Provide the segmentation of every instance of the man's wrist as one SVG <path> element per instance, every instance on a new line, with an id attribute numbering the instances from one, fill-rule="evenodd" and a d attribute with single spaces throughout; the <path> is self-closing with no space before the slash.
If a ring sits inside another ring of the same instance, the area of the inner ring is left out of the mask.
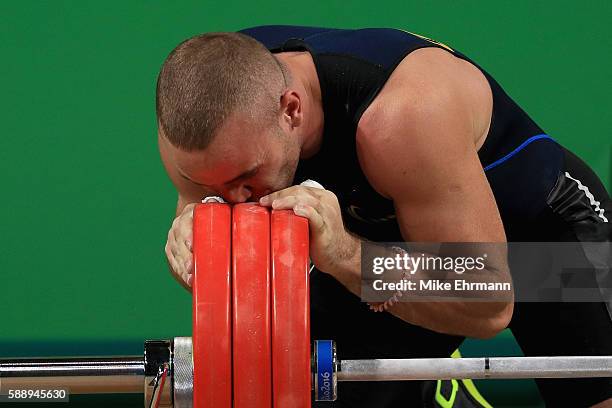
<path id="1" fill-rule="evenodd" d="M 361 279 L 361 240 L 357 237 L 347 233 L 347 239 L 334 263 L 329 273 L 333 276 L 348 289 L 356 295 L 360 295 Z"/>

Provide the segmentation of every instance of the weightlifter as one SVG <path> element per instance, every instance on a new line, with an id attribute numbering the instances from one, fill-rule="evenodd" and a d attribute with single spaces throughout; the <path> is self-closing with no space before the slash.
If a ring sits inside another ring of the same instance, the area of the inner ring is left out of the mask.
<path id="1" fill-rule="evenodd" d="M 389 29 L 345 30 L 289 26 L 263 26 L 236 33 L 212 33 L 195 36 L 179 44 L 165 60 L 158 78 L 156 100 L 159 148 L 164 166 L 178 193 L 176 217 L 169 232 L 165 251 L 173 274 L 188 290 L 193 277 L 191 226 L 193 207 L 204 196 L 217 195 L 232 203 L 252 201 L 277 209 L 290 209 L 309 220 L 311 235 L 310 255 L 316 268 L 311 274 L 312 337 L 335 339 L 341 359 L 373 358 L 447 357 L 466 337 L 489 338 L 509 326 L 526 356 L 583 355 L 612 355 L 612 314 L 605 302 L 397 302 L 378 314 L 360 300 L 362 240 L 430 242 L 610 241 L 611 200 L 599 179 L 586 164 L 544 132 L 503 90 L 493 78 L 470 59 L 447 45 L 404 31 Z M 419 382 L 381 382 L 377 383 L 343 383 L 337 407 L 401 407 L 426 405 Z M 548 407 L 612 407 L 612 379 L 608 378 L 537 380 L 538 387 Z M 297 185 L 308 178 L 320 182 L 327 190 Z M 507 270 L 503 261 L 490 259 L 487 269 Z"/>

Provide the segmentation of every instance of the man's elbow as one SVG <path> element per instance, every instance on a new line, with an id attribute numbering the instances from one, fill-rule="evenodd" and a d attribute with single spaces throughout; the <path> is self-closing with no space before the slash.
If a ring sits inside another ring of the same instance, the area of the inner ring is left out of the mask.
<path id="1" fill-rule="evenodd" d="M 495 303 L 500 307 L 495 307 L 491 312 L 490 316 L 480 319 L 476 325 L 474 332 L 470 334 L 470 337 L 481 339 L 489 339 L 494 337 L 506 328 L 507 328 L 512 318 L 514 306 L 514 302 L 506 302 L 504 303 Z"/>

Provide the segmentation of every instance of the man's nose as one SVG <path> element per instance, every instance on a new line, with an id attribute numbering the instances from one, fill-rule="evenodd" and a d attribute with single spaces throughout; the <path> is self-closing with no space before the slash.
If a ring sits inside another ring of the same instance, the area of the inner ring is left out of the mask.
<path id="1" fill-rule="evenodd" d="M 248 201 L 252 196 L 252 189 L 245 185 L 241 185 L 229 190 L 226 195 L 229 202 L 234 203 L 239 203 Z"/>

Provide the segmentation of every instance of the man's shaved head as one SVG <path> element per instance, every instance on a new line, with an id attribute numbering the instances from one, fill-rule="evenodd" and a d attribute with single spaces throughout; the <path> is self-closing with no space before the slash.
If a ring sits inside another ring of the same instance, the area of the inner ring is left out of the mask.
<path id="1" fill-rule="evenodd" d="M 169 55 L 165 61 L 158 76 L 156 96 L 156 110 L 158 123 L 167 139 L 176 147 L 185 151 L 203 150 L 210 144 L 216 132 L 230 115 L 237 112 L 262 122 L 272 122 L 279 112 L 281 95 L 287 86 L 287 72 L 279 61 L 260 43 L 245 35 L 237 33 L 210 33 L 193 37 L 179 44 Z"/>

